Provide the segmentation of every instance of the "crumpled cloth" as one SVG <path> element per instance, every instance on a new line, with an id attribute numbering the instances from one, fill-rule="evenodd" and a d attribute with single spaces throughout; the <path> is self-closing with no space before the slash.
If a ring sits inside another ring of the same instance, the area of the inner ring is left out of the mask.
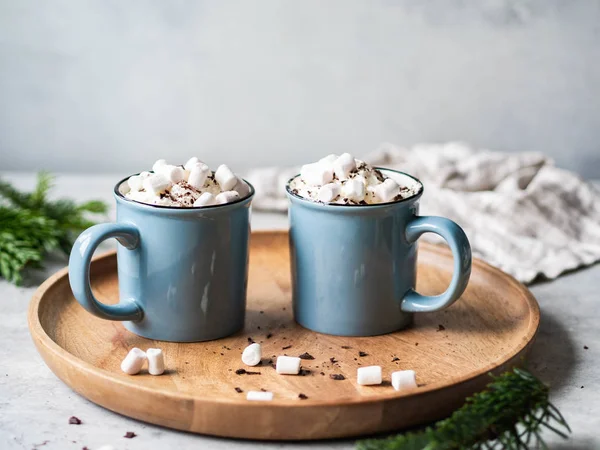
<path id="1" fill-rule="evenodd" d="M 474 255 L 510 274 L 522 282 L 528 283 L 539 277 L 552 279 L 567 271 L 591 264 L 600 260 L 600 190 L 571 172 L 555 167 L 552 160 L 539 153 L 503 153 L 473 148 L 463 143 L 453 142 L 445 144 L 420 144 L 408 149 L 385 144 L 362 159 L 373 165 L 397 169 L 415 176 L 423 182 L 425 189 L 421 202 L 420 215 L 438 215 L 452 219 L 464 229 L 470 241 Z M 253 208 L 261 210 L 286 211 L 285 183 L 300 169 L 263 168 L 250 171 L 246 178 L 257 188 Z M 422 237 L 438 243 L 440 239 L 429 233 Z"/>

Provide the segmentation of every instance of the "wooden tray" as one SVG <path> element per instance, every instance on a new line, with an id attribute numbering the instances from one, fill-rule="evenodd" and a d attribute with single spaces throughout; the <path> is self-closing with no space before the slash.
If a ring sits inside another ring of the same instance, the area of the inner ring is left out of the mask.
<path id="1" fill-rule="evenodd" d="M 144 421 L 186 431 L 229 437 L 254 439 L 301 440 L 354 436 L 405 428 L 443 418 L 461 405 L 466 397 L 483 388 L 489 381 L 488 372 L 499 372 L 518 364 L 531 345 L 539 324 L 539 307 L 529 291 L 510 276 L 478 260 L 474 260 L 470 284 L 462 298 L 448 310 L 416 316 L 414 326 L 406 330 L 385 336 L 362 338 L 337 337 L 315 333 L 296 325 L 291 315 L 288 237 L 287 232 L 262 232 L 252 234 L 247 318 L 245 331 L 229 338 L 206 343 L 182 344 L 151 341 L 130 333 L 119 323 L 98 319 L 82 309 L 72 297 L 66 268 L 49 278 L 35 293 L 29 309 L 29 327 L 37 349 L 56 375 L 79 394 L 108 409 Z M 268 359 L 282 354 L 295 355 L 308 352 L 316 359 L 303 361 L 305 376 L 280 376 L 267 361 L 255 369 L 262 375 L 237 375 L 235 370 L 243 367 L 240 356 L 250 337 L 263 344 L 263 354 Z M 448 284 L 452 269 L 452 256 L 447 249 L 423 243 L 419 255 L 418 290 L 426 294 L 440 293 Z M 145 373 L 128 377 L 120 371 L 120 362 L 134 345 L 141 348 L 160 347 L 165 353 L 168 372 L 159 378 Z M 115 252 L 96 257 L 92 265 L 92 284 L 97 297 L 105 303 L 116 303 L 118 295 Z M 398 394 L 390 385 L 390 372 L 402 369 L 415 369 L 419 388 Z M 356 369 L 362 365 L 382 365 L 385 383 L 380 386 L 363 387 L 356 384 Z M 273 402 L 248 402 L 244 392 L 263 388 L 275 393 Z M 341 382 L 330 378 L 330 374 L 342 374 L 347 378 Z M 298 399 L 301 392 L 309 399 Z"/>

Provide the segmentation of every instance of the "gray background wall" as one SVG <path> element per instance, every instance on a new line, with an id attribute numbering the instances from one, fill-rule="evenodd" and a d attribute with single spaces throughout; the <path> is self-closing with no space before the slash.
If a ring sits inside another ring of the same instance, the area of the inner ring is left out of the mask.
<path id="1" fill-rule="evenodd" d="M 225 161 L 238 170 L 256 165 L 300 163 L 330 152 L 350 151 L 360 155 L 384 141 L 407 145 L 422 141 L 467 140 L 475 145 L 510 151 L 537 150 L 553 156 L 559 165 L 579 171 L 583 176 L 600 178 L 600 2 L 595 0 L 411 0 L 186 1 L 96 0 L 0 0 L 0 170 L 23 169 L 110 171 L 128 172 L 145 168 L 160 156 L 176 163 L 196 154 L 212 165 Z"/>

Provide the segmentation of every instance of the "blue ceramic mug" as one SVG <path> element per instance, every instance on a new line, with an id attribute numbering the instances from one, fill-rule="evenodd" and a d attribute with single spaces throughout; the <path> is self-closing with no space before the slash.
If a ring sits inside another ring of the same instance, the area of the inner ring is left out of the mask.
<path id="1" fill-rule="evenodd" d="M 79 236 L 70 254 L 69 267 L 69 280 L 75 298 L 89 312 L 104 319 L 122 321 L 129 331 L 150 339 L 183 342 L 205 341 L 225 337 L 243 328 L 245 315 L 250 230 L 249 215 L 254 189 L 249 183 L 250 195 L 232 203 L 203 207 L 171 207 L 145 204 L 126 199 L 119 189 L 126 179 L 115 185 L 114 194 L 117 205 L 117 222 L 92 226 Z M 90 288 L 90 262 L 95 249 L 102 241 L 114 237 L 119 241 L 117 256 L 120 302 L 115 305 L 106 305 L 96 300 Z"/>
<path id="2" fill-rule="evenodd" d="M 410 324 L 413 312 L 428 312 L 446 308 L 459 298 L 467 286 L 471 269 L 471 250 L 466 235 L 457 224 L 447 218 L 418 216 L 419 200 L 423 192 L 422 183 L 414 177 L 392 170 L 379 168 L 384 174 L 396 180 L 401 185 L 417 187 L 418 193 L 401 201 L 372 205 L 342 205 L 318 203 L 301 197 L 292 192 L 289 182 L 286 189 L 289 200 L 290 248 L 292 279 L 292 295 L 295 320 L 302 326 L 322 333 L 347 336 L 367 336 L 385 334 L 399 330 Z M 415 291 L 416 275 L 417 239 L 425 232 L 437 233 L 447 241 L 454 255 L 454 273 L 448 289 L 439 296 L 424 296 Z"/>

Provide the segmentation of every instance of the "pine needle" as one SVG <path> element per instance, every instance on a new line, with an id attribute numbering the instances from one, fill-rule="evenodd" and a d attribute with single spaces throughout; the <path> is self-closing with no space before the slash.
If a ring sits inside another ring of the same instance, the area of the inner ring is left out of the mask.
<path id="1" fill-rule="evenodd" d="M 30 193 L 21 192 L 5 181 L 0 180 L 0 276 L 16 284 L 22 284 L 24 270 L 28 268 L 41 268 L 44 258 L 51 252 L 59 250 L 67 256 L 77 235 L 82 231 L 95 223 L 86 217 L 91 214 L 105 214 L 108 206 L 101 201 L 91 201 L 78 205 L 74 201 L 67 199 L 52 201 L 48 199 L 48 193 L 52 187 L 54 179 L 50 174 L 43 172 L 38 175 L 37 187 Z"/>
<path id="2" fill-rule="evenodd" d="M 466 449 L 516 449 L 547 448 L 540 435 L 541 429 L 546 428 L 567 439 L 570 428 L 556 407 L 549 402 L 549 388 L 525 370 L 516 368 L 497 377 L 492 376 L 493 380 L 485 390 L 467 399 L 465 405 L 456 411 L 451 416 L 420 432 L 408 433 L 390 438 L 360 441 L 357 446 L 359 450 L 443 450 Z"/>

